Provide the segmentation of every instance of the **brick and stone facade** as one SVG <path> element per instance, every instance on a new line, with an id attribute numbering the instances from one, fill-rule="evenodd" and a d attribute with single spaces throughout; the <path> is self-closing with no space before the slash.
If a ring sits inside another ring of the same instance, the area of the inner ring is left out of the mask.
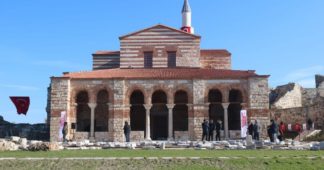
<path id="1" fill-rule="evenodd" d="M 200 36 L 188 33 L 162 25 L 158 25 L 124 36 L 120 37 L 120 51 L 100 51 L 93 54 L 93 71 L 69 73 L 65 73 L 58 77 L 52 77 L 49 92 L 48 116 L 50 121 L 50 135 L 51 141 L 59 141 L 59 125 L 61 112 L 66 112 L 69 131 L 68 138 L 72 140 L 90 139 L 100 141 L 124 141 L 123 127 L 125 120 L 131 123 L 132 128 L 131 136 L 132 140 L 201 140 L 202 130 L 201 125 L 204 119 L 222 120 L 223 124 L 223 132 L 225 138 L 239 138 L 240 130 L 240 110 L 247 110 L 249 119 L 257 119 L 264 128 L 269 121 L 268 75 L 257 75 L 254 71 L 248 70 L 244 71 L 231 69 L 231 54 L 225 50 L 206 50 L 200 49 Z M 144 68 L 144 52 L 153 52 L 152 68 Z M 168 52 L 176 52 L 176 67 L 168 68 Z M 77 127 L 72 130 L 72 125 Z"/>

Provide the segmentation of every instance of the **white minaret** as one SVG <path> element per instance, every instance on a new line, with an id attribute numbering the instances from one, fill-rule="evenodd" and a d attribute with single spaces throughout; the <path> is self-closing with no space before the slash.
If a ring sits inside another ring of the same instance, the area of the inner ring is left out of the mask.
<path id="1" fill-rule="evenodd" d="M 191 24 L 191 10 L 188 0 L 185 0 L 184 3 L 182 10 L 182 26 L 181 30 L 185 31 L 186 32 L 194 34 L 194 29 Z"/>

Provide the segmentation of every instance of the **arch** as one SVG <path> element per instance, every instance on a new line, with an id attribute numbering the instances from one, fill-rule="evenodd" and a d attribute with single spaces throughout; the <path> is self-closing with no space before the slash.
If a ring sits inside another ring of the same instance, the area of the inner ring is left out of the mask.
<path id="1" fill-rule="evenodd" d="M 91 94 L 93 94 L 93 100 L 94 102 L 98 101 L 98 96 L 99 92 L 104 91 L 104 89 L 107 93 L 108 94 L 107 99 L 108 100 L 107 103 L 111 102 L 112 104 L 113 100 L 113 92 L 110 87 L 108 87 L 103 85 L 100 85 L 93 87 L 91 91 Z"/>
<path id="2" fill-rule="evenodd" d="M 241 104 L 235 103 L 231 103 L 228 108 L 228 122 L 229 122 L 228 124 L 229 130 L 241 130 L 241 129 L 240 112 L 242 108 Z"/>
<path id="3" fill-rule="evenodd" d="M 174 103 L 177 104 L 188 104 L 188 93 L 186 91 L 182 90 L 178 90 L 178 92 L 177 90 L 174 96 Z"/>
<path id="4" fill-rule="evenodd" d="M 193 103 L 193 93 L 191 89 L 187 86 L 183 84 L 180 85 L 175 88 L 174 87 L 173 96 L 174 100 L 176 99 L 174 98 L 177 92 L 182 91 L 186 92 L 187 93 L 188 101 L 187 103 Z M 174 102 L 175 104 L 175 101 Z"/>
<path id="5" fill-rule="evenodd" d="M 152 90 L 151 91 L 150 96 L 149 96 L 151 100 L 150 102 L 153 104 L 152 100 L 153 100 L 152 98 L 154 93 L 163 91 L 166 94 L 167 98 L 167 103 L 172 104 L 173 102 L 173 94 L 170 87 L 167 86 L 163 84 L 158 84 L 160 85 L 153 86 Z"/>
<path id="6" fill-rule="evenodd" d="M 168 102 L 168 97 L 166 93 L 162 90 L 159 90 L 155 91 L 152 95 L 152 104 L 167 104 Z"/>
<path id="7" fill-rule="evenodd" d="M 220 90 L 216 89 L 211 89 L 210 91 L 209 89 L 208 96 L 208 102 L 211 103 L 222 103 L 222 94 Z"/>
<path id="8" fill-rule="evenodd" d="M 166 140 L 168 136 L 168 110 L 167 105 L 166 105 L 168 101 L 167 98 L 167 94 L 162 90 L 156 90 L 152 95 L 152 107 L 150 111 L 150 117 L 151 123 L 150 122 L 151 133 L 151 138 L 154 140 Z"/>
<path id="9" fill-rule="evenodd" d="M 211 89 L 210 89 L 208 93 L 209 111 L 209 119 L 214 121 L 215 122 L 219 121 L 224 122 L 224 110 L 222 104 L 223 100 L 223 96 L 221 91 L 219 89 L 213 88 Z"/>
<path id="10" fill-rule="evenodd" d="M 144 131 L 146 136 L 146 110 L 144 106 L 144 94 L 139 90 L 134 90 L 130 96 L 130 98 L 129 100 L 131 105 L 130 110 L 130 121 L 131 129 L 134 131 Z"/>
<path id="11" fill-rule="evenodd" d="M 242 107 L 241 103 L 243 102 L 243 96 L 241 90 L 235 89 L 231 89 L 229 92 L 229 94 L 228 99 L 230 104 L 228 108 L 228 124 L 229 130 L 240 130 L 241 128 L 240 114 Z"/>
<path id="12" fill-rule="evenodd" d="M 174 97 L 175 105 L 173 109 L 173 131 L 188 131 L 188 105 L 187 107 L 188 101 L 188 96 L 187 92 L 182 90 L 177 90 Z"/>
<path id="13" fill-rule="evenodd" d="M 91 110 L 89 106 L 88 107 L 89 97 L 88 92 L 83 90 L 84 91 L 79 91 L 76 96 L 77 110 L 76 117 L 77 121 L 77 125 L 76 130 L 80 132 L 90 132 L 91 116 Z"/>
<path id="14" fill-rule="evenodd" d="M 144 99 L 145 101 L 144 94 L 143 95 L 142 91 L 138 90 L 134 90 L 131 95 L 130 98 L 130 104 L 133 105 L 142 105 L 145 103 Z"/>
<path id="15" fill-rule="evenodd" d="M 131 100 L 131 95 L 132 95 L 134 91 L 139 91 L 143 94 L 144 98 L 144 104 L 147 103 L 148 103 L 148 98 L 151 96 L 148 96 L 146 90 L 143 90 L 145 89 L 141 86 L 135 85 L 136 86 L 132 86 L 129 88 L 128 89 L 125 94 L 126 98 L 125 96 L 125 103 L 127 104 L 131 104 L 130 98 Z"/>
<path id="16" fill-rule="evenodd" d="M 101 132 L 108 131 L 109 113 L 109 105 L 108 107 L 109 99 L 109 94 L 107 90 L 105 89 L 101 89 L 103 90 L 98 91 L 96 96 L 97 102 L 96 100 L 97 105 L 95 109 L 95 119 L 94 130 L 97 132 Z"/>
<path id="17" fill-rule="evenodd" d="M 228 101 L 231 103 L 242 103 L 243 101 L 243 96 L 241 90 L 233 89 L 231 89 L 229 93 L 229 96 Z"/>

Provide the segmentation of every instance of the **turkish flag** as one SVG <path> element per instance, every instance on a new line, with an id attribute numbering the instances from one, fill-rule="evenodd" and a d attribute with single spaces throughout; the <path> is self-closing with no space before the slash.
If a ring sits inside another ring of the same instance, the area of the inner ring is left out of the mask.
<path id="1" fill-rule="evenodd" d="M 22 114 L 26 115 L 28 111 L 30 103 L 30 98 L 28 97 L 10 97 L 10 98 L 15 105 L 17 110 L 17 112 L 19 115 Z"/>

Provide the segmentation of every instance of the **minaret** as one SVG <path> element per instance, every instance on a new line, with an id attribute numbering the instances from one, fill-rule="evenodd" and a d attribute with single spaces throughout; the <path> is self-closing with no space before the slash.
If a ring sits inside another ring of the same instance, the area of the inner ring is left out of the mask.
<path id="1" fill-rule="evenodd" d="M 188 0 L 185 0 L 184 3 L 182 10 L 182 25 L 181 30 L 186 32 L 194 34 L 194 29 L 191 25 L 191 10 Z"/>

